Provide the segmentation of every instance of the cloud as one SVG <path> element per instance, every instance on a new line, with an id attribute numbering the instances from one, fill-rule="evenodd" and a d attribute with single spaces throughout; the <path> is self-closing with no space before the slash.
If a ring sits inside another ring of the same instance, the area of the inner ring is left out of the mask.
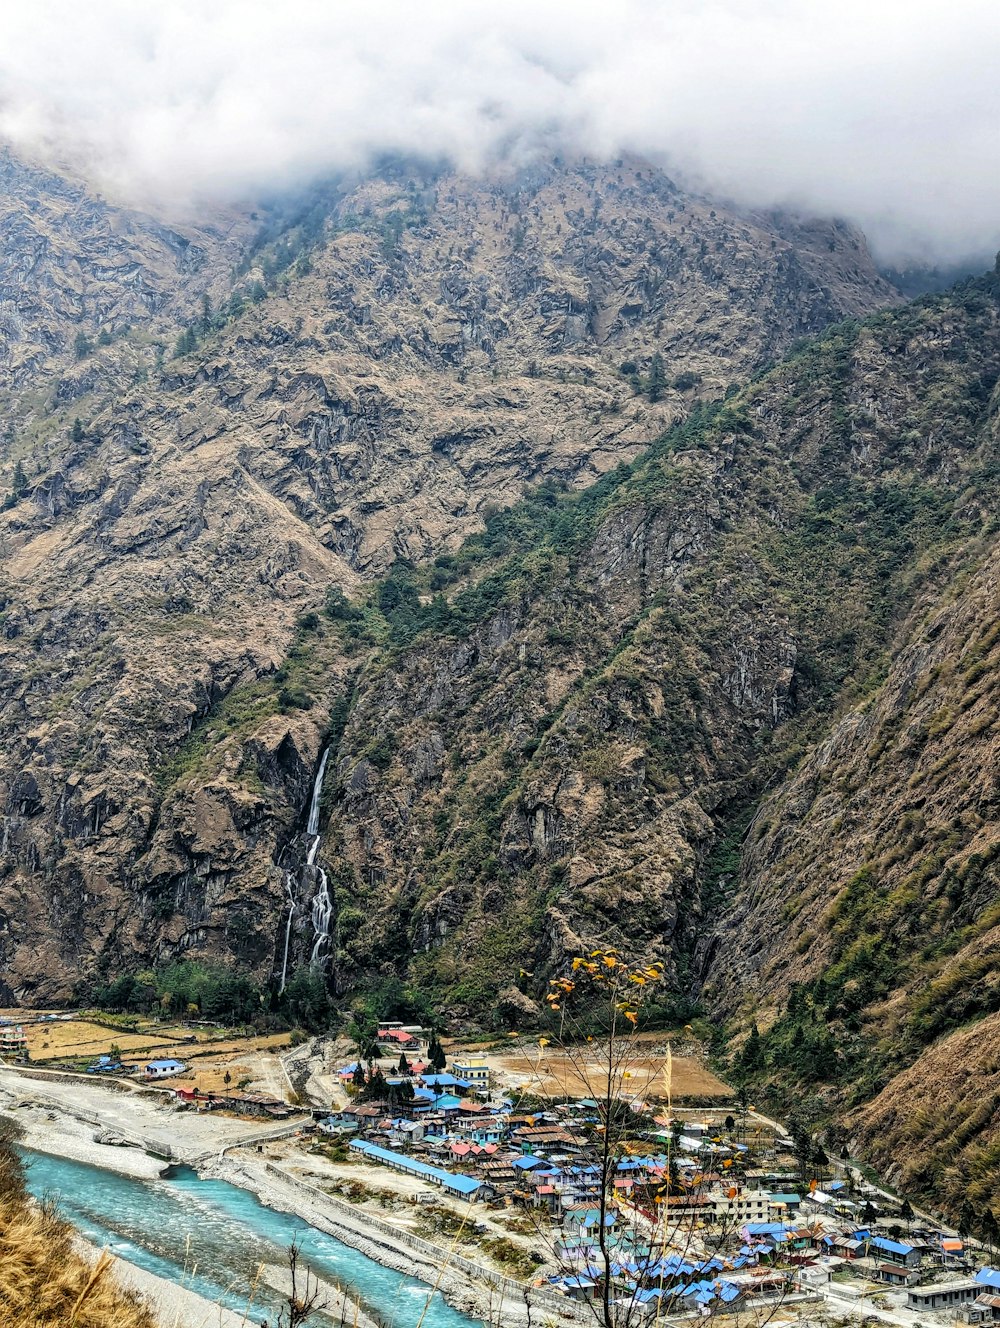
<path id="1" fill-rule="evenodd" d="M 839 0 L 835 5 L 802 0 L 493 0 L 164 0 L 138 6 L 134 0 L 38 0 L 33 5 L 8 5 L 0 57 L 0 135 L 18 148 L 81 160 L 110 187 L 144 199 L 232 199 L 364 163 L 385 150 L 445 157 L 464 169 L 483 170 L 499 157 L 521 160 L 557 149 L 603 157 L 633 150 L 750 205 L 787 205 L 856 220 L 885 257 L 926 256 L 942 261 L 990 254 L 1000 243 L 1000 35 L 993 0 Z"/>

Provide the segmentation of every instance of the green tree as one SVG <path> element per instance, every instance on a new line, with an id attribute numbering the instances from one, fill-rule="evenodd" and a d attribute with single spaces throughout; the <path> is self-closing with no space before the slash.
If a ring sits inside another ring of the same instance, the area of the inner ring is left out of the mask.
<path id="1" fill-rule="evenodd" d="M 750 1032 L 740 1054 L 740 1065 L 743 1071 L 751 1075 L 762 1067 L 763 1061 L 763 1053 L 760 1034 L 756 1021 L 751 1026 Z"/>
<path id="2" fill-rule="evenodd" d="M 428 1048 L 428 1065 L 435 1072 L 441 1072 L 446 1067 L 446 1058 L 444 1050 L 436 1035 L 432 1033 Z"/>
<path id="3" fill-rule="evenodd" d="M 84 440 L 85 434 L 84 428 L 81 419 L 78 417 L 74 419 L 71 432 L 71 440 L 75 443 L 80 443 Z"/>
<path id="4" fill-rule="evenodd" d="M 662 356 L 658 352 L 653 354 L 650 365 L 649 374 L 646 381 L 646 389 L 650 402 L 655 403 L 661 399 L 666 388 L 667 383 Z"/>
<path id="5" fill-rule="evenodd" d="M 75 357 L 78 360 L 82 359 L 92 351 L 92 344 L 85 332 L 81 330 L 75 336 L 73 345 Z"/>

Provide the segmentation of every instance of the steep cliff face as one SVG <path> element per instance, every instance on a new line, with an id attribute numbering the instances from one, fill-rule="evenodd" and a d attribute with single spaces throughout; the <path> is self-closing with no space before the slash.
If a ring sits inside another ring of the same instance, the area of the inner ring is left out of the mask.
<path id="1" fill-rule="evenodd" d="M 581 942 L 614 939 L 653 948 L 674 969 L 679 993 L 696 985 L 678 961 L 693 956 L 720 1005 L 754 997 L 761 981 L 780 988 L 810 940 L 792 910 L 803 889 L 798 859 L 777 886 L 772 841 L 787 848 L 788 823 L 769 808 L 810 806 L 802 792 L 859 721 L 837 715 L 878 685 L 885 658 L 944 585 L 991 544 L 995 417 L 990 405 L 1000 345 L 995 297 L 978 289 L 839 331 L 709 414 L 670 434 L 647 458 L 574 500 L 537 499 L 490 524 L 485 537 L 423 575 L 398 570 L 382 587 L 366 622 L 347 623 L 347 642 L 388 634 L 398 644 L 360 672 L 353 709 L 337 753 L 330 836 L 350 868 L 342 880 L 341 980 L 405 961 L 422 984 L 438 986 L 453 1004 L 482 1012 L 503 979 L 547 968 Z M 834 797 L 829 808 L 830 853 L 815 866 L 823 890 L 865 844 Z M 805 751 L 796 774 L 756 815 L 735 891 L 739 840 L 758 798 Z M 885 776 L 868 770 L 853 785 L 889 819 L 900 814 L 899 797 L 875 798 Z M 974 594 L 953 605 L 958 639 L 980 610 Z M 933 650 L 947 656 L 956 643 L 939 628 Z M 816 926 L 817 958 L 830 943 L 829 927 Z M 804 854 L 817 852 L 811 830 L 801 838 Z M 892 674 L 878 703 L 892 705 Z M 893 667 L 911 671 L 905 652 Z"/>
<path id="2" fill-rule="evenodd" d="M 178 322 L 192 315 L 204 291 L 228 287 L 228 269 L 239 260 L 256 228 L 248 217 L 221 212 L 207 222 L 168 223 L 107 203 L 81 180 L 24 162 L 0 148 L 0 382 L 6 398 L 38 383 L 77 361 L 88 361 L 67 383 L 55 378 L 53 404 L 103 387 L 109 374 L 124 386 L 143 359 L 136 350 L 124 357 L 107 349 L 134 328 L 147 337 L 159 335 L 173 339 Z"/>
<path id="3" fill-rule="evenodd" d="M 547 478 L 578 487 L 634 456 L 668 422 L 828 320 L 895 300 L 849 228 L 739 214 L 683 193 L 650 167 L 560 168 L 506 184 L 394 174 L 333 186 L 295 207 L 262 212 L 264 231 L 247 216 L 171 228 L 109 206 L 79 186 L 5 159 L 3 292 L 21 321 L 5 323 L 8 496 L 0 522 L 4 598 L 3 671 L 3 979 L 25 1000 L 65 995 L 76 980 L 184 949 L 232 955 L 268 973 L 284 901 L 282 856 L 307 796 L 331 706 L 343 696 L 348 666 L 335 635 L 321 645 L 301 622 L 334 584 L 350 590 L 400 557 L 421 558 L 457 545 L 493 509 Z"/>

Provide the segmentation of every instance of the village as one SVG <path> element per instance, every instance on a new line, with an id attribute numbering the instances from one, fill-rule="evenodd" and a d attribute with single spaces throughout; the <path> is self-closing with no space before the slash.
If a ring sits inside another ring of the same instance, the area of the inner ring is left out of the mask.
<path id="1" fill-rule="evenodd" d="M 6 1064 L 39 1065 L 40 1052 L 72 1048 L 72 1055 L 25 1074 L 75 1076 L 156 1095 L 173 1106 L 178 1137 L 184 1135 L 184 1114 L 258 1122 L 254 1138 L 225 1145 L 231 1156 L 245 1150 L 338 1205 L 351 1204 L 360 1223 L 447 1248 L 449 1257 L 485 1266 L 564 1301 L 570 1314 L 605 1296 L 652 1318 L 780 1309 L 786 1321 L 816 1322 L 817 1311 L 899 1324 L 1000 1321 L 1000 1272 L 973 1242 L 914 1210 L 845 1157 L 829 1160 L 819 1149 L 807 1163 L 780 1123 L 757 1113 L 703 1067 L 679 1065 L 678 1087 L 703 1090 L 679 1095 L 681 1106 L 653 1090 L 659 1050 L 651 1047 L 645 1072 L 627 1085 L 627 1101 L 590 1092 L 586 1058 L 443 1042 L 425 1029 L 391 1021 L 380 1023 L 363 1059 L 346 1057 L 344 1039 L 293 1049 L 286 1038 L 235 1040 L 172 1028 L 146 1057 L 125 1036 L 89 1057 L 79 1052 L 102 1035 L 79 1020 L 60 1042 L 50 1028 L 61 1016 L 43 1016 L 37 1025 L 0 1025 L 0 1047 Z"/>

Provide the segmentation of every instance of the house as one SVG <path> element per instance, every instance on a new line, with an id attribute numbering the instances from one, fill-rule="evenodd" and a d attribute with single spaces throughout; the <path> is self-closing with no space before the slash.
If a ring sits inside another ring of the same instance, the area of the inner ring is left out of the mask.
<path id="1" fill-rule="evenodd" d="M 492 1184 L 479 1178 L 457 1173 L 452 1173 L 420 1161 L 406 1154 L 378 1146 L 368 1141 L 355 1139 L 348 1145 L 351 1151 L 369 1160 L 425 1181 L 467 1200 L 479 1199 L 486 1200 L 496 1197 L 496 1189 Z"/>
<path id="2" fill-rule="evenodd" d="M 919 1270 L 899 1265 L 885 1263 L 877 1265 L 873 1271 L 872 1275 L 875 1280 L 887 1283 L 891 1285 L 908 1287 L 919 1281 L 920 1275 Z"/>
<path id="3" fill-rule="evenodd" d="M 109 1055 L 100 1055 L 91 1065 L 87 1067 L 87 1073 L 96 1074 L 102 1074 L 107 1073 L 114 1074 L 121 1073 L 123 1069 L 122 1063 L 118 1060 L 113 1058 Z"/>
<path id="4" fill-rule="evenodd" d="M 146 1078 L 155 1080 L 186 1073 L 188 1067 L 183 1063 L 174 1059 L 157 1059 L 146 1064 L 144 1072 Z"/>
<path id="5" fill-rule="evenodd" d="M 0 1027 L 0 1054 L 18 1054 L 27 1050 L 27 1039 L 22 1026 L 8 1026 Z"/>
<path id="6" fill-rule="evenodd" d="M 973 1303 L 967 1306 L 964 1315 L 966 1322 L 973 1324 L 987 1324 L 1000 1322 L 1000 1295 L 985 1293 L 981 1293 Z"/>
<path id="7" fill-rule="evenodd" d="M 570 1207 L 563 1213 L 563 1227 L 569 1234 L 577 1234 L 585 1239 L 596 1238 L 596 1230 L 600 1225 L 601 1221 L 599 1208 L 591 1206 Z M 618 1216 L 617 1209 L 607 1209 L 604 1219 L 604 1227 L 609 1234 L 613 1234 L 617 1226 Z"/>
<path id="8" fill-rule="evenodd" d="M 982 1290 L 991 1292 L 995 1291 L 1000 1292 L 1000 1271 L 989 1266 L 985 1266 L 975 1275 L 975 1280 L 980 1286 Z"/>
<path id="9" fill-rule="evenodd" d="M 490 1069 L 484 1061 L 478 1060 L 468 1060 L 461 1063 L 453 1061 L 452 1067 L 456 1076 L 468 1082 L 475 1091 L 489 1092 L 491 1080 Z"/>
<path id="10" fill-rule="evenodd" d="M 578 1301 L 591 1301 L 596 1299 L 598 1295 L 598 1284 L 590 1279 L 577 1275 L 562 1275 L 548 1278 L 552 1290 Z"/>
<path id="11" fill-rule="evenodd" d="M 420 1046 L 419 1039 L 409 1032 L 401 1028 L 389 1027 L 383 1027 L 378 1030 L 377 1039 L 379 1043 L 388 1043 L 402 1051 L 418 1051 Z"/>
<path id="12" fill-rule="evenodd" d="M 318 1121 L 317 1126 L 320 1132 L 332 1136 L 344 1135 L 354 1132 L 357 1128 L 356 1122 L 346 1121 L 337 1114 L 333 1114 Z"/>
<path id="13" fill-rule="evenodd" d="M 421 1081 L 426 1088 L 433 1089 L 439 1093 L 448 1090 L 464 1094 L 470 1087 L 470 1083 L 466 1080 L 447 1073 L 435 1073 L 421 1075 Z"/>
<path id="14" fill-rule="evenodd" d="M 732 1195 L 722 1192 L 710 1193 L 714 1218 L 717 1222 L 727 1220 L 735 1224 L 742 1224 L 748 1222 L 767 1222 L 783 1215 L 786 1206 L 775 1204 L 767 1190 L 748 1190 Z"/>
<path id="15" fill-rule="evenodd" d="M 769 1198 L 773 1206 L 789 1216 L 794 1216 L 802 1201 L 797 1193 L 781 1191 L 769 1193 Z"/>
<path id="16" fill-rule="evenodd" d="M 912 1269 L 919 1268 L 922 1261 L 921 1253 L 915 1246 L 878 1236 L 870 1237 L 868 1242 L 869 1254 L 873 1257 L 888 1257 L 896 1264 Z"/>
<path id="17" fill-rule="evenodd" d="M 935 1311 L 951 1309 L 974 1302 L 983 1291 L 983 1287 L 971 1278 L 958 1281 L 945 1282 L 919 1287 L 911 1287 L 907 1292 L 907 1308 L 913 1310 L 924 1310 Z"/>

